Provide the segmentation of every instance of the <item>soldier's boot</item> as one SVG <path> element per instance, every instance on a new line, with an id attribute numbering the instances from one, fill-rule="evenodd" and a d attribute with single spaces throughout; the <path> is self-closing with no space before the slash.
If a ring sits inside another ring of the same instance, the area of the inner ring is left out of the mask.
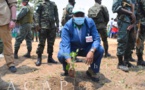
<path id="1" fill-rule="evenodd" d="M 14 59 L 18 59 L 18 49 L 15 49 L 14 54 Z"/>
<path id="2" fill-rule="evenodd" d="M 7 90 L 7 89 L 9 85 L 10 84 L 6 82 L 1 79 L 1 76 L 0 79 L 0 90 Z"/>
<path id="3" fill-rule="evenodd" d="M 133 59 L 132 55 L 130 55 L 129 60 L 129 61 L 134 62 L 137 60 Z"/>
<path id="4" fill-rule="evenodd" d="M 119 61 L 117 68 L 122 70 L 126 72 L 130 71 L 129 70 L 129 68 L 124 64 L 123 60 L 123 56 L 119 55 L 117 56 L 118 58 L 118 63 Z"/>
<path id="5" fill-rule="evenodd" d="M 137 56 L 138 58 L 137 65 L 140 66 L 138 65 L 145 66 L 145 61 L 143 61 L 143 57 L 142 54 L 138 54 Z"/>
<path id="6" fill-rule="evenodd" d="M 134 65 L 129 62 L 129 58 L 130 60 L 129 56 L 125 56 L 124 58 L 124 62 L 125 66 L 132 67 L 136 67 Z"/>
<path id="7" fill-rule="evenodd" d="M 37 62 L 36 63 L 35 62 L 36 66 L 40 66 L 42 62 L 42 54 L 38 54 Z"/>
<path id="8" fill-rule="evenodd" d="M 110 57 L 112 55 L 108 53 L 108 49 L 105 49 L 105 53 L 104 57 Z"/>
<path id="9" fill-rule="evenodd" d="M 29 51 L 24 55 L 24 57 L 29 58 L 31 58 L 30 51 L 31 53 L 31 50 L 27 50 Z"/>
<path id="10" fill-rule="evenodd" d="M 49 53 L 47 62 L 50 63 L 58 64 L 56 63 L 59 63 L 52 58 L 52 53 Z"/>

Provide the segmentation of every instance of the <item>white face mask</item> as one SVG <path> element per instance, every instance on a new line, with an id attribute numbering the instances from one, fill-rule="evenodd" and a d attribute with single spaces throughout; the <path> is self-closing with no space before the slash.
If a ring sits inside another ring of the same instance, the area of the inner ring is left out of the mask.
<path id="1" fill-rule="evenodd" d="M 80 25 L 84 24 L 85 18 L 86 17 L 74 17 L 74 23 L 78 25 Z"/>

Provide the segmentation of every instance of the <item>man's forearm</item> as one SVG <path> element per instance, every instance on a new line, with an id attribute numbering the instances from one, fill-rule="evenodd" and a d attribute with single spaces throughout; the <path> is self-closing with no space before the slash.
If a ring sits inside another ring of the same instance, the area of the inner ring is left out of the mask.
<path id="1" fill-rule="evenodd" d="M 125 14 L 130 15 L 132 14 L 132 12 L 125 9 L 121 8 L 121 12 Z"/>
<path id="2" fill-rule="evenodd" d="M 135 5 L 133 4 L 131 4 L 132 11 L 134 14 Z"/>
<path id="3" fill-rule="evenodd" d="M 11 9 L 11 19 L 17 20 L 16 19 L 16 6 L 12 6 Z"/>

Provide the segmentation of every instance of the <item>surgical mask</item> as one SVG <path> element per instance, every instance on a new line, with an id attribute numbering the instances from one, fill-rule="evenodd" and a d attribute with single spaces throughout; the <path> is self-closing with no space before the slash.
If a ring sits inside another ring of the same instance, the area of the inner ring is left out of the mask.
<path id="1" fill-rule="evenodd" d="M 74 23 L 78 25 L 80 25 L 84 24 L 85 18 L 83 17 L 74 17 Z"/>

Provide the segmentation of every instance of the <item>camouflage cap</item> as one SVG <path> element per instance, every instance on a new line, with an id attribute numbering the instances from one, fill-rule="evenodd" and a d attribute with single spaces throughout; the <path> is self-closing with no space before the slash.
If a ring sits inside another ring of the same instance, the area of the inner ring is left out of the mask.
<path id="1" fill-rule="evenodd" d="M 22 0 L 22 2 L 29 2 L 29 0 Z"/>

